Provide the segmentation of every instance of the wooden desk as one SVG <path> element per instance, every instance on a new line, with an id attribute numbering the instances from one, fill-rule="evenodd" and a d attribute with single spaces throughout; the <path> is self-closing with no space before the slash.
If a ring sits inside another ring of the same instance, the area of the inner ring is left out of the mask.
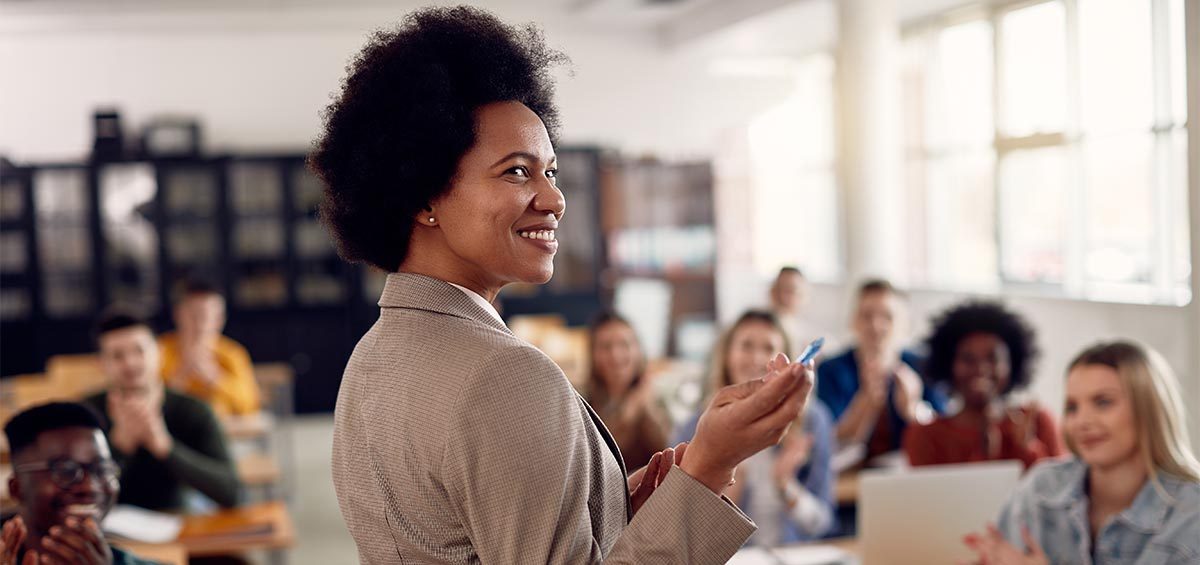
<path id="1" fill-rule="evenodd" d="M 279 466 L 275 459 L 270 455 L 258 453 L 253 453 L 237 459 L 236 464 L 239 478 L 243 485 L 252 487 L 272 485 L 279 482 L 282 474 Z"/>
<path id="2" fill-rule="evenodd" d="M 190 557 L 202 556 L 238 554 L 254 550 L 279 550 L 291 547 L 295 542 L 295 528 L 286 505 L 281 502 L 269 502 L 226 510 L 210 515 L 185 516 L 183 528 L 176 542 L 184 547 Z"/>
<path id="3" fill-rule="evenodd" d="M 122 541 L 114 544 L 124 550 L 135 555 L 140 558 L 158 562 L 167 565 L 188 565 L 188 553 L 185 547 L 179 544 L 161 544 L 161 545 Z"/>
<path id="4" fill-rule="evenodd" d="M 254 440 L 266 438 L 274 428 L 274 419 L 269 413 L 259 412 L 254 414 L 239 416 L 226 415 L 218 417 L 226 436 L 232 440 Z"/>
<path id="5" fill-rule="evenodd" d="M 859 477 L 857 472 L 839 474 L 835 487 L 835 500 L 838 505 L 853 505 L 857 503 L 859 491 Z"/>

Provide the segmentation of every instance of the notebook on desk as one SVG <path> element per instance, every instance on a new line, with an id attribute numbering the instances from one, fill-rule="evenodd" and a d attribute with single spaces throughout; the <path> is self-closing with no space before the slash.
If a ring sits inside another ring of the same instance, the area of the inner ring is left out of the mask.
<path id="1" fill-rule="evenodd" d="M 974 557 L 962 542 L 963 535 L 983 530 L 987 523 L 994 521 L 1002 506 L 1018 483 L 1022 465 L 1016 461 L 993 462 L 923 467 L 904 470 L 867 470 L 860 473 L 858 519 L 858 535 L 864 563 L 896 563 L 949 564 Z"/>

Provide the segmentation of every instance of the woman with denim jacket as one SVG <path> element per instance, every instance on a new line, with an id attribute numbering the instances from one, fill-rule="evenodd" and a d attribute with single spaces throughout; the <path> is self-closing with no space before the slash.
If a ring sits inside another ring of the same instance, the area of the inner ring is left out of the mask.
<path id="1" fill-rule="evenodd" d="M 1074 459 L 1044 463 L 1033 469 L 1001 511 L 998 526 L 989 526 L 987 533 L 969 535 L 965 541 L 985 564 L 1085 563 L 1159 564 L 1200 562 L 1200 465 L 1191 451 L 1177 379 L 1165 361 L 1153 350 L 1132 342 L 1120 341 L 1091 346 L 1069 365 L 1063 432 Z"/>

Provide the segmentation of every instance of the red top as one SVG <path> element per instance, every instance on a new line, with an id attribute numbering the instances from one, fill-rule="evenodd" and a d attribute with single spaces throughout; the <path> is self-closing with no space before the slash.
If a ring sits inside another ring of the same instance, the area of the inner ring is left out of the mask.
<path id="1" fill-rule="evenodd" d="M 983 436 L 978 428 L 962 426 L 948 417 L 940 418 L 929 424 L 909 426 L 905 433 L 903 445 L 912 466 L 917 466 L 1014 459 L 1020 460 L 1027 469 L 1040 459 L 1062 455 L 1065 451 L 1062 438 L 1052 417 L 1045 409 L 1028 407 L 1020 409 L 1028 415 L 1032 414 L 1034 422 L 1023 438 L 1018 438 L 1014 418 L 1004 418 L 999 424 L 1000 444 L 998 453 L 992 454 L 985 453 Z"/>

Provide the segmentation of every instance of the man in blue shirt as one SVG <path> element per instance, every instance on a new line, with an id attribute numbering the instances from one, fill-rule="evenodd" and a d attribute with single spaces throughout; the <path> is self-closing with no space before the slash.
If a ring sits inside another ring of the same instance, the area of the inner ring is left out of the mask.
<path id="1" fill-rule="evenodd" d="M 818 366 L 817 394 L 830 410 L 837 423 L 836 433 L 839 445 L 866 444 L 866 460 L 878 455 L 899 449 L 905 427 L 912 422 L 926 422 L 945 410 L 946 398 L 941 391 L 925 386 L 919 371 L 921 360 L 915 353 L 900 349 L 897 328 L 904 313 L 903 296 L 885 280 L 871 280 L 860 286 L 853 324 L 857 345 Z"/>

